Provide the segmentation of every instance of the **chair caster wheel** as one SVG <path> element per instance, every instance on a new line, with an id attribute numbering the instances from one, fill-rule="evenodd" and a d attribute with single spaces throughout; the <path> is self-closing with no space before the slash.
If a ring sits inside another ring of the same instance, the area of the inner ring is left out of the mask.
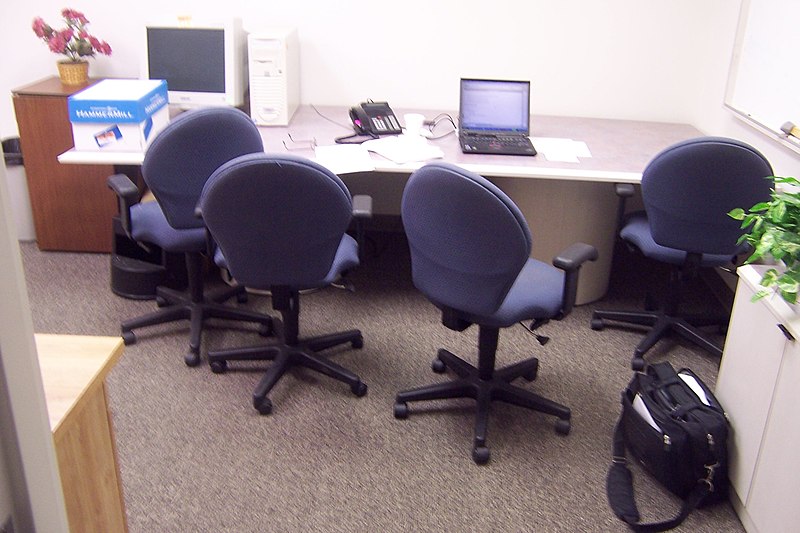
<path id="1" fill-rule="evenodd" d="M 227 369 L 227 361 L 223 360 L 215 360 L 208 363 L 213 373 L 218 374 L 224 373 Z"/>
<path id="2" fill-rule="evenodd" d="M 644 360 L 642 358 L 638 357 L 634 357 L 631 362 L 631 366 L 632 370 L 639 372 L 644 370 L 645 364 Z"/>
<path id="3" fill-rule="evenodd" d="M 263 337 L 268 337 L 274 334 L 274 328 L 271 320 L 267 323 L 262 323 L 259 327 L 258 334 Z"/>
<path id="4" fill-rule="evenodd" d="M 200 362 L 200 354 L 193 351 L 191 351 L 185 355 L 184 360 L 186 365 L 190 367 L 197 366 Z"/>
<path id="5" fill-rule="evenodd" d="M 490 451 L 488 447 L 484 446 L 475 446 L 472 453 L 473 459 L 476 464 L 481 465 L 485 464 L 489 461 L 490 457 Z"/>
<path id="6" fill-rule="evenodd" d="M 364 345 L 363 336 L 359 335 L 358 337 L 351 342 L 351 347 L 354 349 L 359 349 L 363 348 Z"/>
<path id="7" fill-rule="evenodd" d="M 557 433 L 564 435 L 568 435 L 570 431 L 571 427 L 571 423 L 569 420 L 559 419 L 556 423 L 555 428 Z"/>
<path id="8" fill-rule="evenodd" d="M 446 369 L 446 365 L 439 357 L 435 357 L 431 363 L 431 367 L 434 373 L 444 373 Z"/>
<path id="9" fill-rule="evenodd" d="M 121 333 L 121 336 L 123 340 L 124 345 L 128 346 L 136 343 L 136 336 L 133 331 L 125 331 Z"/>
<path id="10" fill-rule="evenodd" d="M 367 394 L 368 386 L 363 382 L 360 381 L 350 386 L 352 393 L 358 397 L 362 397 Z"/>
<path id="11" fill-rule="evenodd" d="M 596 331 L 603 330 L 604 328 L 604 322 L 602 318 L 593 318 L 591 321 L 591 329 Z"/>
<path id="12" fill-rule="evenodd" d="M 403 402 L 397 402 L 394 406 L 393 412 L 396 419 L 406 419 L 409 415 L 409 409 L 407 403 Z"/>
<path id="13" fill-rule="evenodd" d="M 536 365 L 530 370 L 526 373 L 522 375 L 523 378 L 529 382 L 531 382 L 535 380 L 537 376 L 538 372 L 538 361 L 537 359 Z"/>
<path id="14" fill-rule="evenodd" d="M 253 405 L 260 415 L 267 415 L 271 413 L 273 405 L 271 401 L 267 398 L 254 398 Z"/>

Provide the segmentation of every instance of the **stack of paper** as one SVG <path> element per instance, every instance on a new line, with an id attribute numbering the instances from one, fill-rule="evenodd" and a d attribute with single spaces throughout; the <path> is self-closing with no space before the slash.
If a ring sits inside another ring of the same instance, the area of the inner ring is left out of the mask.
<path id="1" fill-rule="evenodd" d="M 418 136 L 399 135 L 381 138 L 367 141 L 362 144 L 367 150 L 378 154 L 395 163 L 400 164 L 426 161 L 430 159 L 443 158 L 444 154 L 440 148 L 433 145 L 425 138 Z"/>

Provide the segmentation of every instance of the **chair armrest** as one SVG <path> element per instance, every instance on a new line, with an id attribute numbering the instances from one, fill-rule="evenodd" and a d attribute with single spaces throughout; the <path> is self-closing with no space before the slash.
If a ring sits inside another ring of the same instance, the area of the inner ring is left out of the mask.
<path id="1" fill-rule="evenodd" d="M 107 180 L 107 185 L 118 196 L 119 214 L 120 222 L 123 230 L 128 237 L 132 239 L 131 230 L 130 207 L 139 202 L 139 190 L 135 183 L 125 174 L 113 174 Z"/>
<path id="2" fill-rule="evenodd" d="M 352 212 L 354 218 L 372 218 L 372 197 L 368 195 L 354 195 L 352 198 Z"/>
<path id="3" fill-rule="evenodd" d="M 567 315 L 571 311 L 574 306 L 576 298 L 579 272 L 582 265 L 587 261 L 595 261 L 598 257 L 598 252 L 595 247 L 584 243 L 575 243 L 560 253 L 553 261 L 553 265 L 565 272 L 565 277 L 562 310 L 562 317 Z"/>
<path id="4" fill-rule="evenodd" d="M 622 227 L 625 215 L 627 198 L 633 197 L 635 190 L 634 185 L 629 183 L 619 183 L 615 185 L 615 192 L 619 198 L 617 212 L 617 216 L 616 233 L 619 233 Z"/>
<path id="5" fill-rule="evenodd" d="M 214 256 L 218 247 L 216 242 L 212 235 L 207 226 L 205 226 L 206 240 L 206 256 L 214 263 Z M 201 208 L 197 205 L 194 210 L 194 216 L 200 220 L 203 220 L 203 216 Z"/>
<path id="6" fill-rule="evenodd" d="M 635 190 L 633 184 L 627 183 L 619 183 L 615 185 L 615 190 L 616 194 L 622 198 L 627 198 L 633 196 Z"/>
<path id="7" fill-rule="evenodd" d="M 356 235 L 356 239 L 358 246 L 358 251 L 359 259 L 363 259 L 364 253 L 364 220 L 372 218 L 372 197 L 368 195 L 354 195 L 352 198 L 352 213 L 355 226 Z"/>

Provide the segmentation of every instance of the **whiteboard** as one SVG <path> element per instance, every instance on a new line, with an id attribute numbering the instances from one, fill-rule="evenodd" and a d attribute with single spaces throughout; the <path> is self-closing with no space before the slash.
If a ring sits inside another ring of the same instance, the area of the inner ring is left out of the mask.
<path id="1" fill-rule="evenodd" d="M 800 139 L 789 137 L 780 129 L 787 122 L 791 122 L 800 128 L 800 39 L 797 32 L 800 27 L 800 0 L 744 0 L 742 4 L 737 41 L 728 82 L 726 105 L 741 117 L 747 120 L 767 134 L 773 135 L 800 152 Z"/>

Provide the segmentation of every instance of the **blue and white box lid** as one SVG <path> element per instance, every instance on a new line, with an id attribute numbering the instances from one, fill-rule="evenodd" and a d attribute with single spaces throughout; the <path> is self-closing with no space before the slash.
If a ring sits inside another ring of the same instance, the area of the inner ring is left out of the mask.
<path id="1" fill-rule="evenodd" d="M 71 96 L 68 101 L 69 116 L 71 123 L 141 123 L 168 104 L 167 84 L 165 80 L 139 80 L 107 79 Z"/>

